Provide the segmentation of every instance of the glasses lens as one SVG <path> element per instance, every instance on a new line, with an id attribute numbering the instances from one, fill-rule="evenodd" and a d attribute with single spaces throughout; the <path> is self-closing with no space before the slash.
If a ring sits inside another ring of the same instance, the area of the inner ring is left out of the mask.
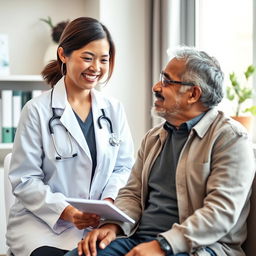
<path id="1" fill-rule="evenodd" d="M 163 73 L 161 71 L 160 76 L 161 85 L 164 87 L 166 87 L 168 84 Z"/>

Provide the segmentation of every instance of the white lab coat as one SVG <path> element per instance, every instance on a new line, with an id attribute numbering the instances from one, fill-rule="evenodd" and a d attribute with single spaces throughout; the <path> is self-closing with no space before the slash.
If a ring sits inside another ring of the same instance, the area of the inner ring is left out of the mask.
<path id="1" fill-rule="evenodd" d="M 54 87 L 52 102 L 52 107 L 56 109 L 61 116 L 60 121 L 72 136 L 73 152 L 77 153 L 77 157 L 60 160 L 56 160 L 57 155 L 49 132 L 48 123 L 52 115 L 51 100 L 51 89 L 37 98 L 31 100 L 24 106 L 14 142 L 9 178 L 17 200 L 10 210 L 9 220 L 6 234 L 7 244 L 16 256 L 28 256 L 36 248 L 46 245 L 69 250 L 77 246 L 77 242 L 83 237 L 83 232 L 74 227 L 71 223 L 59 220 L 60 215 L 68 204 L 64 197 L 75 197 L 89 199 L 115 198 L 120 188 L 125 185 L 133 163 L 133 143 L 123 107 L 117 100 L 107 98 L 95 89 L 91 90 L 93 118 L 97 151 L 97 166 L 91 183 L 92 161 L 87 143 L 72 108 L 68 102 L 63 78 Z M 97 121 L 98 117 L 102 114 L 101 109 L 105 110 L 106 116 L 112 120 L 113 130 L 122 141 L 120 146 L 111 146 L 109 142 L 110 132 L 108 123 L 104 120 L 101 121 L 103 128 L 99 128 Z M 58 148 L 62 153 L 66 152 L 70 145 L 65 132 L 61 127 L 56 127 L 54 134 Z"/>

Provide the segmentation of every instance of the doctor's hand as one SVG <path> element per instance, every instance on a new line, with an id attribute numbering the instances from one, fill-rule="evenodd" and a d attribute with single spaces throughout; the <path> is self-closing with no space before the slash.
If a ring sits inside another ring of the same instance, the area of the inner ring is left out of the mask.
<path id="1" fill-rule="evenodd" d="M 94 228 L 98 226 L 100 222 L 100 216 L 97 215 L 92 213 L 88 213 L 80 211 L 74 207 L 70 205 L 65 208 L 60 217 L 61 219 L 72 222 L 78 229 L 84 229 L 89 227 L 93 227 Z"/>
<path id="2" fill-rule="evenodd" d="M 107 246 L 115 239 L 117 234 L 120 233 L 120 228 L 118 225 L 112 224 L 107 224 L 97 229 L 95 229 L 88 233 L 86 235 L 83 240 L 81 240 L 78 244 L 78 255 L 83 255 L 83 253 L 87 256 L 96 256 L 97 254 L 96 243 L 99 242 L 98 246 L 102 249 L 103 249 Z"/>

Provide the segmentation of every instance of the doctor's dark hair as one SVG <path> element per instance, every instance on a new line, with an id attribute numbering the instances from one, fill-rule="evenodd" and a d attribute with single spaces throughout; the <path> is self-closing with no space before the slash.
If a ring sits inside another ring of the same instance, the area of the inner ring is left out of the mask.
<path id="1" fill-rule="evenodd" d="M 200 100 L 205 107 L 210 108 L 219 104 L 223 98 L 224 95 L 223 90 L 223 86 L 224 74 L 221 69 L 219 63 L 215 58 L 210 56 L 203 51 L 199 51 L 192 47 L 182 47 L 176 51 L 175 58 L 185 60 L 185 72 L 181 76 L 181 81 L 191 82 L 200 87 L 202 91 L 202 96 L 201 94 Z"/>
<path id="2" fill-rule="evenodd" d="M 109 62 L 109 72 L 108 77 L 106 82 L 109 80 L 113 72 L 115 59 L 115 46 L 110 33 L 106 27 L 96 19 L 88 17 L 80 17 L 68 23 L 63 32 L 60 39 L 58 47 L 62 47 L 64 51 L 65 56 L 71 56 L 72 52 L 81 48 L 93 41 L 106 38 L 108 40 L 110 47 L 109 53 L 110 57 Z M 56 51 L 57 56 L 57 60 L 53 60 L 48 64 L 45 67 L 41 73 L 45 81 L 53 87 L 66 73 L 66 65 L 62 63 Z"/>

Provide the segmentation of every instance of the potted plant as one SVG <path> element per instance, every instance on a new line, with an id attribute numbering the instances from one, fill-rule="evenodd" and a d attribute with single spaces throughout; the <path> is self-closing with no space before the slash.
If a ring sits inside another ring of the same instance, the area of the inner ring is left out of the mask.
<path id="1" fill-rule="evenodd" d="M 256 70 L 255 66 L 251 65 L 249 65 L 244 73 L 245 80 L 245 84 L 241 84 L 238 80 L 236 75 L 233 71 L 229 76 L 229 78 L 231 83 L 232 84 L 227 87 L 226 92 L 227 97 L 230 101 L 235 102 L 235 114 L 232 118 L 240 122 L 250 131 L 251 129 L 252 119 L 252 115 L 256 115 L 256 106 L 249 102 L 253 100 L 254 92 L 253 88 L 248 85 L 248 81 L 250 77 L 254 74 Z"/>
<path id="2" fill-rule="evenodd" d="M 44 62 L 45 66 L 49 61 L 53 59 L 56 59 L 57 55 L 57 49 L 59 41 L 60 38 L 62 33 L 69 21 L 64 21 L 60 22 L 55 25 L 54 26 L 51 17 L 48 16 L 47 19 L 41 18 L 40 20 L 48 24 L 51 30 L 52 43 L 51 44 L 47 49 L 44 58 Z"/>

